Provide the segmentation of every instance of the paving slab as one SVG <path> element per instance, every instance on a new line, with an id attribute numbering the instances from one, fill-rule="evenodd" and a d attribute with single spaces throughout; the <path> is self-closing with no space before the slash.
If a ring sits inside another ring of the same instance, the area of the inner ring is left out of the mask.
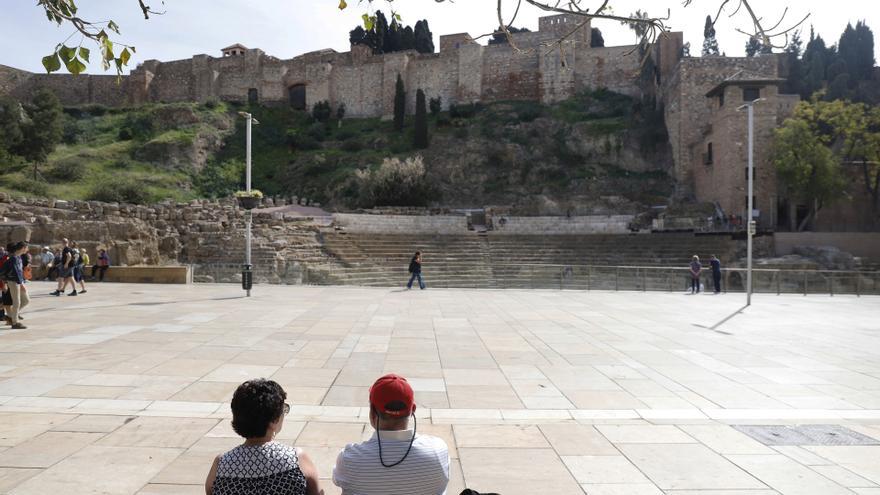
<path id="1" fill-rule="evenodd" d="M 445 439 L 452 457 L 450 494 L 466 487 L 511 495 L 542 492 L 609 495 L 703 494 L 728 495 L 880 493 L 880 446 L 764 445 L 733 428 L 740 425 L 835 425 L 880 441 L 880 329 L 876 326 L 880 297 L 756 295 L 750 308 L 715 327 L 742 307 L 742 297 L 732 294 L 695 300 L 676 293 L 621 293 L 597 291 L 456 290 L 401 291 L 375 288 L 257 286 L 248 300 L 235 285 L 162 286 L 131 284 L 95 284 L 77 301 L 36 296 L 25 313 L 30 328 L 24 332 L 0 328 L 0 493 L 43 493 L 174 494 L 203 493 L 202 484 L 213 457 L 241 442 L 231 427 L 229 400 L 240 381 L 261 376 L 280 381 L 292 408 L 277 439 L 305 449 L 316 463 L 326 494 L 340 493 L 328 480 L 340 448 L 370 436 L 368 385 L 382 373 L 395 372 L 410 378 L 416 393 L 419 430 Z M 53 290 L 48 284 L 33 283 L 32 295 Z"/>

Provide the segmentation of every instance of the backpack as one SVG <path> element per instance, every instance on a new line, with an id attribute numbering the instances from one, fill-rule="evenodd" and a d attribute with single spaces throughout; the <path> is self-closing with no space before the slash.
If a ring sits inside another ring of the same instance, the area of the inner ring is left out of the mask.
<path id="1" fill-rule="evenodd" d="M 409 265 L 408 270 L 409 273 L 413 273 L 414 272 L 414 268 L 415 260 L 411 261 Z"/>
<path id="2" fill-rule="evenodd" d="M 9 275 L 13 269 L 13 264 L 9 255 L 4 255 L 0 260 L 0 279 L 6 280 Z"/>

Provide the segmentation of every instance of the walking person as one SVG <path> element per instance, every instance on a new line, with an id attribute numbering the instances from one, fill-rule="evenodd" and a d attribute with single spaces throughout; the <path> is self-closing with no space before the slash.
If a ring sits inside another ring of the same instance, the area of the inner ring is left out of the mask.
<path id="1" fill-rule="evenodd" d="M 721 266 L 720 261 L 717 256 L 713 254 L 710 259 L 714 289 L 714 294 L 719 294 L 721 291 Z"/>
<path id="2" fill-rule="evenodd" d="M 91 279 L 95 281 L 96 273 L 98 273 L 100 283 L 104 281 L 104 277 L 107 271 L 110 266 L 110 259 L 108 254 L 105 249 L 99 249 L 98 255 L 96 264 L 92 266 L 92 270 Z"/>
<path id="3" fill-rule="evenodd" d="M 12 304 L 7 313 L 6 318 L 12 329 L 24 329 L 28 328 L 19 322 L 19 315 L 22 309 L 28 305 L 29 301 L 28 293 L 24 287 L 26 281 L 22 264 L 22 256 L 27 252 L 27 244 L 24 242 L 18 242 L 11 246 L 9 255 L 1 270 L 10 294 Z"/>
<path id="4" fill-rule="evenodd" d="M 64 238 L 62 241 L 61 262 L 58 269 L 58 282 L 56 290 L 50 294 L 52 295 L 59 296 L 63 294 L 68 284 L 73 288 L 73 292 L 68 295 L 76 295 L 76 287 L 73 277 L 74 255 L 73 250 L 68 239 Z"/>
<path id="5" fill-rule="evenodd" d="M 86 251 L 84 248 L 81 250 L 75 250 L 77 255 L 77 259 L 74 270 L 74 280 L 80 284 L 80 294 L 88 292 L 86 290 L 84 281 L 85 277 L 85 268 L 90 261 Z"/>
<path id="6" fill-rule="evenodd" d="M 698 256 L 694 255 L 690 264 L 691 286 L 691 294 L 699 293 L 700 289 L 700 275 L 702 270 L 702 266 Z"/>
<path id="7" fill-rule="evenodd" d="M 419 286 L 422 291 L 426 288 L 421 274 L 421 269 L 422 259 L 421 254 L 418 250 L 414 255 L 410 262 L 408 272 L 412 274 L 407 285 L 407 289 L 411 289 L 414 280 L 418 279 Z"/>

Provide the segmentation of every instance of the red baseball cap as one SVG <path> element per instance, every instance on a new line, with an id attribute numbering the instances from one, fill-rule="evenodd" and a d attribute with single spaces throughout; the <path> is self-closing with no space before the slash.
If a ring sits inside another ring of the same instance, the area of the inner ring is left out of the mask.
<path id="1" fill-rule="evenodd" d="M 413 390 L 405 378 L 395 374 L 387 374 L 376 380 L 370 389 L 370 403 L 376 410 L 390 416 L 397 417 L 409 416 L 415 410 L 414 395 Z M 404 407 L 398 410 L 392 410 L 387 407 L 394 402 L 399 402 L 403 403 Z"/>

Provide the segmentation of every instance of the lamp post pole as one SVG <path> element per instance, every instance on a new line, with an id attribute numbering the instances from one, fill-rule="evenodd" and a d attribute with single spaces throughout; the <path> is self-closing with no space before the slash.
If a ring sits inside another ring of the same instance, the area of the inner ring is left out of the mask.
<path id="1" fill-rule="evenodd" d="M 252 114 L 247 113 L 246 136 L 246 192 L 251 193 L 251 162 L 252 140 L 252 123 L 253 119 Z M 252 225 L 252 211 L 248 210 L 246 214 L 246 239 L 245 262 L 245 266 L 247 270 L 251 270 L 252 266 L 251 261 L 251 247 Z M 250 287 L 246 291 L 247 297 L 250 297 Z"/>
<path id="2" fill-rule="evenodd" d="M 246 192 L 251 193 L 251 181 L 252 163 L 251 159 L 252 151 L 252 125 L 260 123 L 254 119 L 252 114 L 248 112 L 238 112 L 241 116 L 246 118 L 246 175 L 245 180 Z M 248 209 L 246 212 L 246 227 L 245 260 L 242 275 L 244 277 L 252 277 L 251 249 L 252 235 L 252 210 Z M 243 278 L 243 284 L 245 288 L 247 297 L 251 296 L 251 284 L 246 282 Z"/>
<path id="3" fill-rule="evenodd" d="M 748 114 L 748 142 L 747 195 L 747 277 L 746 285 L 747 299 L 746 305 L 750 307 L 752 292 L 753 237 L 756 232 L 756 226 L 753 216 L 754 210 L 753 206 L 754 180 L 753 156 L 754 152 L 754 105 L 764 98 L 758 98 L 739 107 L 738 109 L 747 108 Z"/>

